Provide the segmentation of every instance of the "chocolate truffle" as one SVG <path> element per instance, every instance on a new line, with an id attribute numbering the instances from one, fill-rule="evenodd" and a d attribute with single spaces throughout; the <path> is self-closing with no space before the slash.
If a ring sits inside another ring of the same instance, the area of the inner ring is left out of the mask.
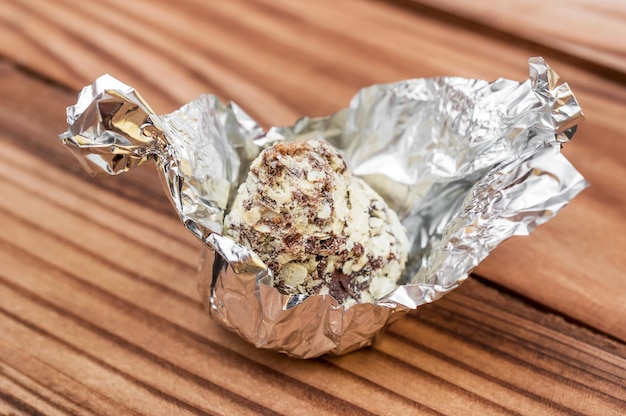
<path id="1" fill-rule="evenodd" d="M 246 181 L 240 187 L 231 209 L 225 220 L 224 234 L 255 252 L 273 273 L 275 288 L 286 294 L 330 294 L 340 303 L 347 305 L 378 300 L 396 287 L 407 259 L 408 243 L 404 229 L 397 216 L 387 205 L 383 199 L 362 180 L 352 175 L 340 153 L 324 141 L 309 140 L 277 143 L 261 152 L 251 165 Z"/>

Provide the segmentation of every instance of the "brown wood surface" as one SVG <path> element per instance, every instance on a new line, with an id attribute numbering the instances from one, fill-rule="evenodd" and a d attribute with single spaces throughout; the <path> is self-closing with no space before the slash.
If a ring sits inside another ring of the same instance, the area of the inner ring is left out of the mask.
<path id="1" fill-rule="evenodd" d="M 572 62 L 581 61 L 608 76 L 623 79 L 626 68 L 626 44 L 622 40 L 626 15 L 622 0 L 579 0 L 548 2 L 541 0 L 516 0 L 514 5 L 505 1 L 490 1 L 466 2 L 450 0 L 399 0 L 406 6 L 424 13 L 435 14 L 461 24 L 498 34 L 503 37 L 514 39 L 522 39 L 536 47 L 549 48 L 552 53 L 562 57 L 573 58 Z"/>
<path id="2" fill-rule="evenodd" d="M 618 2 L 501 2 L 461 2 L 240 0 L 224 1 L 72 0 L 0 0 L 0 415 L 330 414 L 623 415 L 626 409 L 626 143 L 623 124 L 626 113 L 625 4 Z M 361 86 L 407 78 L 450 75 L 489 79 L 527 79 L 527 57 L 542 54 L 575 91 L 587 118 L 563 152 L 592 184 L 551 222 L 538 228 L 531 237 L 509 239 L 477 268 L 475 277 L 438 302 L 418 309 L 381 336 L 372 348 L 344 356 L 302 361 L 254 348 L 213 324 L 200 307 L 194 276 L 201 245 L 182 228 L 149 165 L 119 178 L 90 179 L 55 138 L 65 128 L 64 109 L 75 101 L 77 90 L 107 71 L 138 89 L 159 114 L 168 112 L 206 91 L 236 102 L 266 126 L 291 123 L 300 115 L 325 115 L 342 108 Z"/>

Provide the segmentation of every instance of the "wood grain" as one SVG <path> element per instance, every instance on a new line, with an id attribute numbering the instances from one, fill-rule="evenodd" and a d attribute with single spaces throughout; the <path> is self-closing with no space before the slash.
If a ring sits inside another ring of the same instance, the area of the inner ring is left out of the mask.
<path id="1" fill-rule="evenodd" d="M 60 414 L 311 414 L 437 414 L 620 415 L 626 407 L 626 279 L 626 220 L 626 144 L 620 122 L 626 112 L 626 84 L 614 75 L 623 69 L 608 58 L 620 55 L 619 47 L 597 48 L 598 55 L 575 47 L 581 40 L 570 34 L 558 43 L 533 38 L 530 31 L 507 23 L 499 9 L 486 17 L 469 10 L 446 2 L 411 11 L 393 4 L 363 1 L 307 2 L 276 0 L 213 2 L 181 0 L 177 2 L 104 0 L 99 2 L 0 0 L 0 237 L 0 415 Z M 326 115 L 344 106 L 358 89 L 368 84 L 422 76 L 453 75 L 491 79 L 501 76 L 521 80 L 527 78 L 526 59 L 538 52 L 547 52 L 546 58 L 574 88 L 588 118 L 564 152 L 593 185 L 552 221 L 529 237 L 508 240 L 476 270 L 478 276 L 436 303 L 419 309 L 387 331 L 372 348 L 344 356 L 302 361 L 255 349 L 215 326 L 202 310 L 196 290 L 195 271 L 201 247 L 181 226 L 162 191 L 154 170 L 147 166 L 118 178 L 90 179 L 54 137 L 65 128 L 63 108 L 75 101 L 76 90 L 106 71 L 137 87 L 158 112 L 165 113 L 207 91 L 237 102 L 266 126 L 290 123 L 300 115 Z M 603 25 L 620 34 L 624 19 L 616 12 Z M 490 27 L 510 34 L 504 40 L 481 28 Z M 534 22 L 537 33 L 551 34 L 552 27 Z M 589 43 L 608 45 L 600 33 L 594 33 Z M 543 7 L 558 12 L 567 7 L 557 1 Z M 588 22 L 596 25 L 599 7 Z M 581 1 L 573 9 L 588 7 Z"/>
<path id="2" fill-rule="evenodd" d="M 117 75 L 140 90 L 159 112 L 166 112 L 207 90 L 235 101 L 266 125 L 292 123 L 298 114 L 325 115 L 345 106 L 352 94 L 364 85 L 405 78 L 447 74 L 490 79 L 500 76 L 521 79 L 527 78 L 526 59 L 535 52 L 524 45 L 514 46 L 419 14 L 409 14 L 390 5 L 364 2 L 342 2 L 338 8 L 321 1 L 303 8 L 293 1 L 251 2 L 240 1 L 207 3 L 188 0 L 174 7 L 167 2 L 147 13 L 148 3 L 111 0 L 104 2 L 63 2 L 52 4 L 42 0 L 23 2 L 6 0 L 1 12 L 7 24 L 0 28 L 1 34 L 20 39 L 20 43 L 4 43 L 0 52 L 75 90 L 106 71 Z M 626 193 L 616 191 L 626 188 L 625 144 L 614 122 L 626 109 L 626 87 L 547 56 L 578 95 L 588 119 L 565 152 L 593 186 L 551 223 L 527 240 L 511 240 L 478 269 L 478 273 L 539 302 L 626 341 L 626 304 L 621 297 L 606 296 L 607 288 L 614 288 L 613 293 L 626 293 L 622 248 L 626 243 L 624 212 Z M 85 73 L 56 76 L 55 65 L 69 66 Z M 561 255 L 548 261 L 528 261 L 555 249 Z M 69 21 L 90 21 L 88 32 L 80 25 L 65 25 Z M 41 56 L 42 49 L 53 56 L 46 59 Z M 46 30 L 47 37 L 36 36 L 39 30 Z M 159 26 L 162 21 L 172 21 L 172 25 Z M 163 79 L 176 81 L 158 84 Z"/>
<path id="3" fill-rule="evenodd" d="M 587 65 L 621 80 L 626 79 L 626 46 L 617 39 L 622 39 L 625 31 L 626 7 L 623 1 L 616 0 L 599 2 L 588 0 L 561 1 L 547 2 L 539 0 L 524 0 L 513 3 L 503 1 L 495 2 L 458 2 L 450 0 L 437 1 L 429 0 L 407 0 L 397 2 L 425 13 L 444 14 L 447 19 L 458 19 L 460 24 L 469 25 L 480 31 L 491 30 L 508 39 L 521 39 L 534 45 L 560 55 L 585 61 Z"/>

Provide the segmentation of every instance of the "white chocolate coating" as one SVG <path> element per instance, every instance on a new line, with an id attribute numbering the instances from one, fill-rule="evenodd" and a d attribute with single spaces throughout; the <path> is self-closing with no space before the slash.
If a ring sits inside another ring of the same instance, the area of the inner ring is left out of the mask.
<path id="1" fill-rule="evenodd" d="M 224 234 L 254 251 L 273 272 L 275 285 L 281 292 L 289 294 L 330 294 L 342 304 L 374 302 L 394 289 L 407 260 L 408 244 L 405 232 L 396 215 L 378 194 L 359 178 L 353 176 L 340 154 L 324 141 L 278 143 L 262 152 L 252 164 L 246 182 L 241 185 L 230 212 L 225 219 Z"/>

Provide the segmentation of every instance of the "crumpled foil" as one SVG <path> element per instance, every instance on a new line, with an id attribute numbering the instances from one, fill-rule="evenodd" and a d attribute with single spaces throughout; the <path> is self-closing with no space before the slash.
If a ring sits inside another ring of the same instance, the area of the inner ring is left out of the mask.
<path id="1" fill-rule="evenodd" d="M 168 194 L 184 225 L 206 245 L 199 287 L 207 309 L 216 321 L 256 345 L 305 359 L 327 353 L 342 354 L 371 344 L 378 332 L 410 310 L 437 299 L 461 284 L 472 270 L 498 244 L 512 235 L 526 235 L 536 226 L 549 220 L 588 184 L 560 152 L 562 144 L 570 140 L 583 116 L 580 108 L 567 84 L 558 85 L 558 75 L 540 58 L 530 58 L 530 79 L 521 83 L 503 78 L 492 82 L 454 77 L 410 80 L 364 88 L 352 100 L 349 107 L 326 118 L 301 118 L 292 126 L 264 130 L 235 104 L 224 105 L 213 95 L 203 95 L 169 115 L 157 116 L 135 90 L 106 74 L 81 91 L 77 104 L 67 109 L 68 131 L 59 136 L 91 175 L 119 174 L 154 159 Z M 255 253 L 221 235 L 224 216 L 254 157 L 274 141 L 310 139 L 325 139 L 341 151 L 352 171 L 371 185 L 397 213 L 406 228 L 411 246 L 409 260 L 399 287 L 374 304 L 341 305 L 329 295 L 284 295 L 274 288 L 272 274 Z"/>

